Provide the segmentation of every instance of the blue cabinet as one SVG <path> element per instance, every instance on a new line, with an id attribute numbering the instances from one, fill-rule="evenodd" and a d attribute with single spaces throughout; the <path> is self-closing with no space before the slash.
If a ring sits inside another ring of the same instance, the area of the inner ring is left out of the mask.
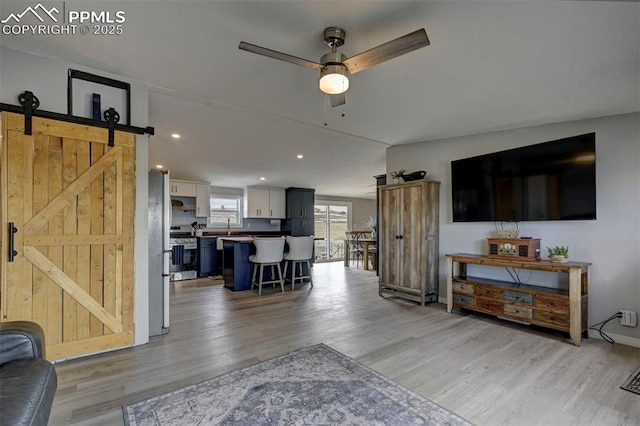
<path id="1" fill-rule="evenodd" d="M 198 269 L 198 277 L 207 277 L 217 275 L 219 274 L 217 256 L 218 258 L 217 247 L 217 237 L 200 237 L 198 240 L 198 252 L 199 256 Z"/>
<path id="2" fill-rule="evenodd" d="M 225 282 L 224 286 L 233 291 L 242 291 L 251 289 L 252 268 L 252 264 L 247 258 L 256 252 L 255 247 L 252 242 L 244 241 L 238 241 L 223 239 L 222 268 L 222 274 Z"/>
<path id="3" fill-rule="evenodd" d="M 287 219 L 283 230 L 289 233 L 293 236 L 308 236 L 314 234 L 314 216 L 315 190 L 306 188 L 286 188 L 286 205 Z"/>

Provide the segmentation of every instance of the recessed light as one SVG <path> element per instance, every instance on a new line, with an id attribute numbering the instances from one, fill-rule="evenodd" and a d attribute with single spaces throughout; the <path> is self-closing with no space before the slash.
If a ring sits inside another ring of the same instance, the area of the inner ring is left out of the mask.
<path id="1" fill-rule="evenodd" d="M 155 167 L 158 169 L 163 169 L 164 166 L 161 164 L 157 164 Z"/>
<path id="2" fill-rule="evenodd" d="M 176 139 L 180 139 L 180 134 L 174 133 L 170 135 L 172 136 L 172 138 Z"/>
<path id="3" fill-rule="evenodd" d="M 258 178 L 262 181 L 267 180 L 265 179 L 267 178 L 263 177 Z"/>
<path id="4" fill-rule="evenodd" d="M 301 159 L 305 157 L 301 154 L 298 154 L 297 157 L 299 159 Z"/>

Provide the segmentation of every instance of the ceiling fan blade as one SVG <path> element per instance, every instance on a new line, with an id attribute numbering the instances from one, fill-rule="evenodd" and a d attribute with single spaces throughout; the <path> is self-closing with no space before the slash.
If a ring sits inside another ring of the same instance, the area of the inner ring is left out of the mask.
<path id="1" fill-rule="evenodd" d="M 323 67 L 321 64 L 297 57 L 283 53 L 259 46 L 244 42 L 240 42 L 239 49 L 287 62 L 312 69 L 319 70 Z"/>
<path id="2" fill-rule="evenodd" d="M 391 41 L 351 57 L 344 61 L 344 65 L 348 68 L 351 74 L 354 74 L 368 68 L 381 63 L 429 45 L 430 43 L 424 28 Z"/>
<path id="3" fill-rule="evenodd" d="M 326 95 L 328 96 L 330 101 L 331 107 L 335 107 L 346 104 L 345 103 L 345 93 L 340 93 L 342 94 Z"/>

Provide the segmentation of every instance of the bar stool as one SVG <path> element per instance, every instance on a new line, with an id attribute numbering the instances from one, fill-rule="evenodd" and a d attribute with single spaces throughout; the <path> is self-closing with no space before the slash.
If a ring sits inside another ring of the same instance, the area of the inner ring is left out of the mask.
<path id="1" fill-rule="evenodd" d="M 298 279 L 302 284 L 307 277 L 312 288 L 313 286 L 311 271 L 311 265 L 310 261 L 313 256 L 314 236 L 296 237 L 287 236 L 286 240 L 290 250 L 284 254 L 285 265 L 284 268 L 284 279 L 291 281 L 293 292 L 295 285 L 295 283 Z M 287 278 L 288 265 L 292 263 L 291 278 Z M 304 275 L 304 264 L 308 265 L 307 266 L 308 275 Z M 296 277 L 296 265 L 298 265 L 298 274 Z"/>
<path id="2" fill-rule="evenodd" d="M 263 284 L 273 284 L 275 291 L 275 285 L 279 283 L 283 293 L 284 291 L 284 280 L 280 264 L 283 259 L 283 255 L 285 240 L 284 238 L 264 238 L 254 237 L 254 244 L 256 248 L 256 255 L 249 255 L 249 261 L 254 262 L 251 289 L 253 289 L 254 285 L 258 287 L 258 294 L 261 295 L 262 287 Z M 264 266 L 271 266 L 271 280 L 264 282 Z M 274 267 L 277 268 L 279 279 L 276 279 L 275 274 Z M 258 280 L 255 279 L 259 269 L 259 275 Z"/>

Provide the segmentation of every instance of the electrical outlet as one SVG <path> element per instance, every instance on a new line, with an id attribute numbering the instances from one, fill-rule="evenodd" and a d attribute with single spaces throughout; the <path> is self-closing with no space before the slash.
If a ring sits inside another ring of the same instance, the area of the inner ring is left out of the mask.
<path id="1" fill-rule="evenodd" d="M 622 309 L 621 310 L 620 324 L 624 326 L 635 327 L 637 324 L 637 316 L 636 312 L 632 310 Z"/>

